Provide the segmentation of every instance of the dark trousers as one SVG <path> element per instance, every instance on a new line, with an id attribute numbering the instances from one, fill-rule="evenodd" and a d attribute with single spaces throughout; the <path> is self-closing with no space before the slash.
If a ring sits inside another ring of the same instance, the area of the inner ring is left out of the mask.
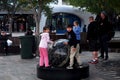
<path id="1" fill-rule="evenodd" d="M 6 56 L 8 53 L 8 46 L 6 41 L 2 42 L 1 41 L 1 46 L 5 53 Z"/>
<path id="2" fill-rule="evenodd" d="M 106 35 L 104 35 L 100 37 L 100 47 L 101 57 L 104 58 L 104 56 L 109 57 L 108 56 L 108 36 Z M 106 55 L 104 55 L 104 54 L 105 54 Z"/>

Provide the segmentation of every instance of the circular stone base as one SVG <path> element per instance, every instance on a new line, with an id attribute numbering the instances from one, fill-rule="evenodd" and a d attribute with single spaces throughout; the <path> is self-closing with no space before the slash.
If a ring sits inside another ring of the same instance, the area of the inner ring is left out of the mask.
<path id="1" fill-rule="evenodd" d="M 38 66 L 40 65 L 37 65 L 37 77 L 41 79 L 48 80 L 78 80 L 86 78 L 90 77 L 89 76 L 89 65 L 87 64 L 83 64 L 83 67 L 81 68 L 70 69 L 62 68 L 42 68 Z"/>

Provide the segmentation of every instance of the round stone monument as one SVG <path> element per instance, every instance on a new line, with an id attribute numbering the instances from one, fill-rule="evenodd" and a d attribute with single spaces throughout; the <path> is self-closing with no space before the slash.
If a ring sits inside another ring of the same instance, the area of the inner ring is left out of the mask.
<path id="1" fill-rule="evenodd" d="M 53 43 L 55 44 L 49 45 L 49 60 L 51 67 L 52 68 L 41 68 L 38 64 L 37 67 L 37 77 L 44 80 L 78 80 L 89 77 L 89 65 L 85 63 L 84 62 L 81 68 L 78 68 L 78 66 L 76 62 L 76 60 L 74 66 L 73 66 L 74 68 L 72 69 L 68 69 L 65 67 L 69 65 L 69 47 L 68 45 L 64 45 L 64 42 L 68 42 L 68 40 L 66 39 L 60 39 L 58 40 L 57 40 Z"/>

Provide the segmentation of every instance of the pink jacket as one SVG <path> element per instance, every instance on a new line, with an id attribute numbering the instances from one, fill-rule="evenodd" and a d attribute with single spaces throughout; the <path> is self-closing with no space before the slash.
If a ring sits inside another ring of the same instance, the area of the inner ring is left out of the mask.
<path id="1" fill-rule="evenodd" d="M 49 33 L 43 33 L 41 34 L 41 38 L 40 42 L 39 47 L 43 48 L 47 48 L 48 46 L 49 41 L 51 43 L 53 42 L 51 41 L 50 40 Z"/>

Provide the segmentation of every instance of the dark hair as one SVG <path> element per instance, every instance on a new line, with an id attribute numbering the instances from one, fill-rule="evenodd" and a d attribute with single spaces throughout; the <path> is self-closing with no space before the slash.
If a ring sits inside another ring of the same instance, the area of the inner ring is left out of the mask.
<path id="1" fill-rule="evenodd" d="M 71 27 L 73 26 L 69 25 L 65 28 L 73 28 Z"/>
<path id="2" fill-rule="evenodd" d="M 105 15 L 106 17 L 107 15 L 108 14 L 104 11 L 100 12 Z"/>
<path id="3" fill-rule="evenodd" d="M 104 11 L 100 12 L 105 16 L 105 19 L 103 20 L 108 21 L 108 16 L 106 12 Z"/>
<path id="4" fill-rule="evenodd" d="M 91 16 L 88 18 L 95 19 L 93 18 L 95 17 Z"/>
<path id="5" fill-rule="evenodd" d="M 50 28 L 46 26 L 42 29 L 45 30 L 49 29 Z"/>
<path id="6" fill-rule="evenodd" d="M 31 31 L 31 28 L 27 28 L 28 31 Z"/>
<path id="7" fill-rule="evenodd" d="M 97 15 L 95 19 L 95 21 L 99 22 L 100 21 L 102 20 L 100 15 L 101 13 L 104 14 L 105 18 L 104 20 L 108 21 L 108 16 L 106 12 L 104 11 L 102 11 L 98 14 Z"/>
<path id="8" fill-rule="evenodd" d="M 1 33 L 5 33 L 5 31 L 1 31 Z"/>

